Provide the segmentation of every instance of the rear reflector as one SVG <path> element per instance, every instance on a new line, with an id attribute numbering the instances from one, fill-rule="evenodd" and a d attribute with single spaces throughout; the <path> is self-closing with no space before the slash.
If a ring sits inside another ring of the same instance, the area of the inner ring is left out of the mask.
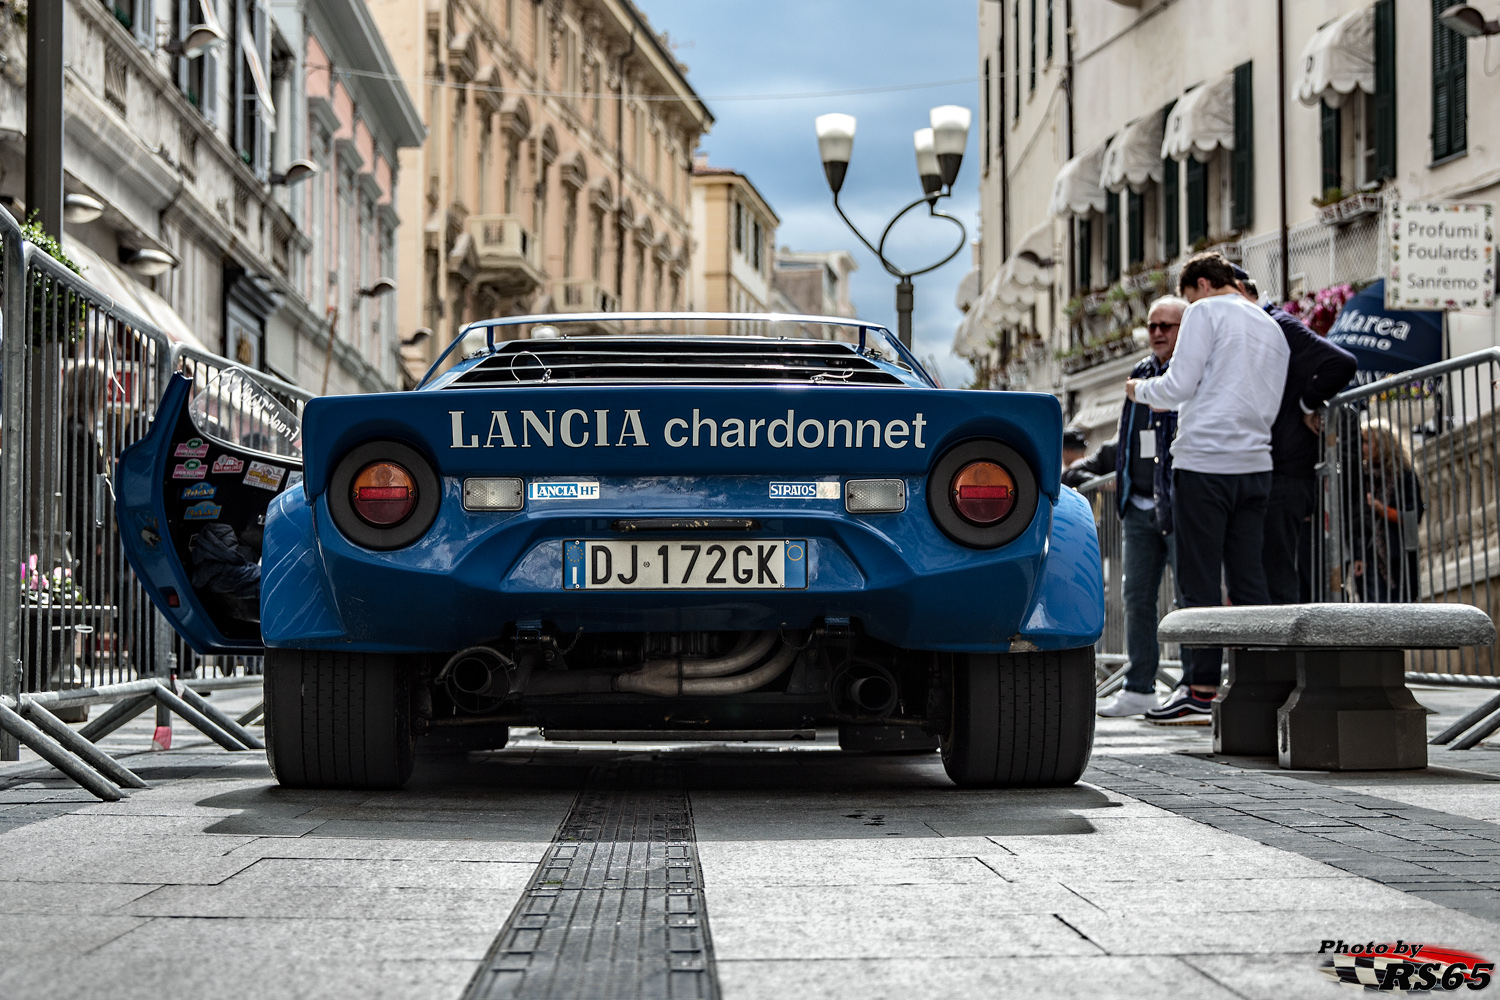
<path id="1" fill-rule="evenodd" d="M 490 510 L 511 511 L 523 509 L 523 481 L 518 478 L 470 478 L 463 481 L 463 507 L 468 510 Z"/>
<path id="2" fill-rule="evenodd" d="M 174 608 L 180 607 L 180 599 L 178 594 L 173 587 L 162 587 L 161 591 L 169 607 Z"/>
<path id="3" fill-rule="evenodd" d="M 899 479 L 849 481 L 845 485 L 845 510 L 851 513 L 887 513 L 904 511 L 906 506 L 906 493 L 904 480 Z"/>

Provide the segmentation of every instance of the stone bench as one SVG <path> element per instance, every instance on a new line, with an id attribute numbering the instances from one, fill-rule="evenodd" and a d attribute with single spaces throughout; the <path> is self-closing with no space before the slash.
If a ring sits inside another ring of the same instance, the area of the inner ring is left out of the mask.
<path id="1" fill-rule="evenodd" d="M 1405 685 L 1405 650 L 1493 645 L 1496 628 L 1483 610 L 1463 604 L 1327 604 L 1195 608 L 1172 611 L 1159 624 L 1158 639 L 1196 647 L 1225 647 L 1229 674 L 1213 704 L 1214 751 L 1225 755 L 1277 756 L 1281 768 L 1304 770 L 1388 770 L 1426 767 L 1426 714 Z"/>

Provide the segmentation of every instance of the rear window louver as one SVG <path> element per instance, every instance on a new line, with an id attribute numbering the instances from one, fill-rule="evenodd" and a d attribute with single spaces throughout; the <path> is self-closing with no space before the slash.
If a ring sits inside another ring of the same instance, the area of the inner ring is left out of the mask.
<path id="1" fill-rule="evenodd" d="M 848 346 L 834 342 L 797 342 L 753 340 L 732 343 L 623 340 L 562 340 L 511 342 L 449 382 L 449 388 L 551 383 L 715 383 L 903 385 L 902 380 Z"/>

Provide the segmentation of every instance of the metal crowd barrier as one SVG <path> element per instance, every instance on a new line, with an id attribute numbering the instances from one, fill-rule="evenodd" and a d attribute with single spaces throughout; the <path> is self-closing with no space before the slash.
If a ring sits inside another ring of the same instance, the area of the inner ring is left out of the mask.
<path id="1" fill-rule="evenodd" d="M 171 374 L 180 370 L 207 389 L 216 375 L 238 367 L 233 362 L 171 341 L 153 323 L 122 306 L 25 239 L 13 216 L 0 208 L 0 491 L 0 695 L 17 704 L 22 696 L 104 686 L 172 675 L 239 676 L 260 672 L 259 660 L 251 657 L 201 657 L 189 650 L 147 599 L 124 558 L 113 513 L 115 457 L 144 435 Z M 252 375 L 298 414 L 310 393 L 255 371 Z M 0 760 L 16 760 L 18 748 L 13 734 L 0 732 Z M 71 719 L 82 717 L 74 704 Z"/>
<path id="2" fill-rule="evenodd" d="M 1116 483 L 1113 474 L 1090 479 L 1077 488 L 1092 505 L 1098 535 L 1104 579 L 1105 601 L 1105 628 L 1096 646 L 1095 662 L 1097 675 L 1096 694 L 1100 697 L 1111 695 L 1122 687 L 1129 664 L 1126 643 L 1123 585 L 1124 581 L 1123 526 L 1116 508 Z M 1176 644 L 1162 644 L 1157 681 L 1170 690 L 1178 679 L 1167 670 L 1182 670 Z M 1173 569 L 1169 566 L 1165 571 L 1158 595 L 1158 619 L 1174 608 Z"/>
<path id="3" fill-rule="evenodd" d="M 1500 350 L 1493 348 L 1415 370 L 1343 392 L 1331 400 L 1325 415 L 1324 444 L 1310 548 L 1312 599 L 1322 601 L 1468 603 L 1500 619 L 1500 519 L 1500 441 L 1497 409 Z M 1487 686 L 1497 681 L 1496 652 L 1486 646 L 1450 651 L 1409 652 L 1407 670 L 1414 680 Z"/>

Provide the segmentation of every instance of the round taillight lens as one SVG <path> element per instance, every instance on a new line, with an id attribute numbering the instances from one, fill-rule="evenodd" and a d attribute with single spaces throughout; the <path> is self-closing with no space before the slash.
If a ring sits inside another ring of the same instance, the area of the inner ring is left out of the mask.
<path id="1" fill-rule="evenodd" d="M 352 506 L 360 518 L 372 526 L 387 527 L 399 524 L 411 514 L 417 503 L 418 494 L 415 478 L 404 468 L 392 462 L 376 462 L 366 466 L 357 473 L 352 484 Z"/>
<path id="2" fill-rule="evenodd" d="M 963 466 L 952 479 L 950 491 L 953 508 L 965 520 L 977 526 L 987 526 L 999 522 L 1011 513 L 1017 499 L 1015 482 L 1010 472 L 999 464 L 988 461 L 976 461 Z"/>

